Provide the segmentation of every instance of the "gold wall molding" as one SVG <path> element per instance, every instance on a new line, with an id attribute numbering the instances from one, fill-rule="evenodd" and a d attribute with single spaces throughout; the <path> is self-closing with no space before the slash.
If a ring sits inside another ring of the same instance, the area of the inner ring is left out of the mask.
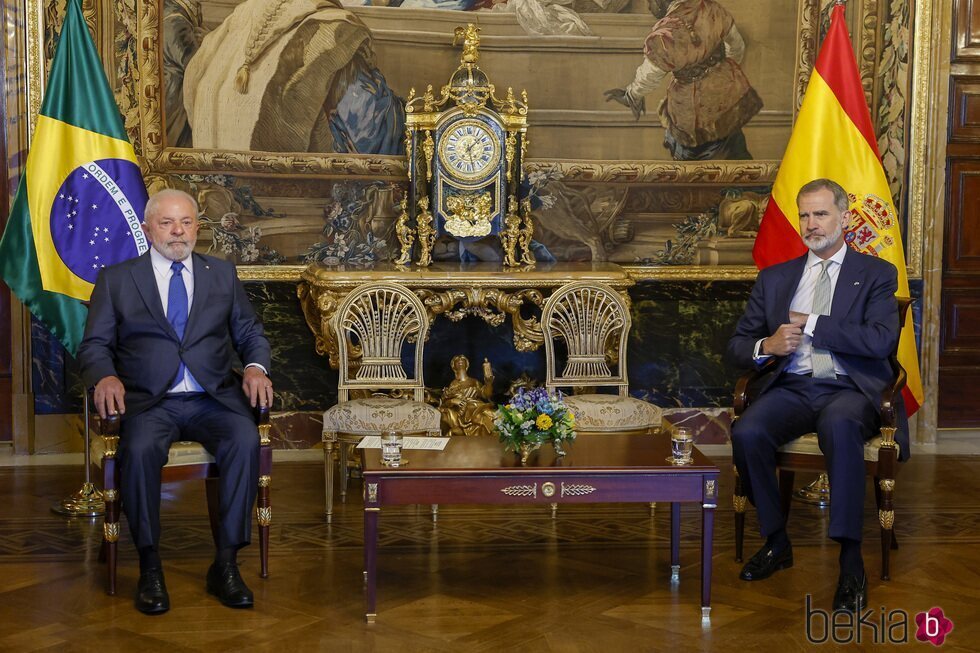
<path id="1" fill-rule="evenodd" d="M 924 402 L 913 422 L 914 442 L 936 443 L 938 427 L 938 378 L 946 182 L 946 134 L 948 118 L 953 20 L 953 3 L 946 0 L 925 0 L 917 3 L 914 24 L 913 84 L 909 154 L 909 210 L 910 240 L 909 254 L 910 276 L 913 264 L 923 280 L 920 370 L 924 392 Z"/>
<path id="2" fill-rule="evenodd" d="M 759 272 L 754 266 L 649 266 L 625 265 L 621 267 L 631 279 L 637 282 L 642 281 L 754 281 Z"/>

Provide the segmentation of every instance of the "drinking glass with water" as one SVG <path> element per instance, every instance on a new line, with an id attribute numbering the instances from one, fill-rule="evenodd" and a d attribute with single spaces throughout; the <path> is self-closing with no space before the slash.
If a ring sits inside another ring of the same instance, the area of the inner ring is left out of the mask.
<path id="1" fill-rule="evenodd" d="M 385 431 L 381 433 L 382 464 L 396 468 L 402 464 L 402 447 L 403 443 L 401 434 L 395 431 Z"/>
<path id="2" fill-rule="evenodd" d="M 675 427 L 672 432 L 671 439 L 671 448 L 672 458 L 671 463 L 679 465 L 689 464 L 692 462 L 693 444 L 693 430 L 687 427 Z"/>

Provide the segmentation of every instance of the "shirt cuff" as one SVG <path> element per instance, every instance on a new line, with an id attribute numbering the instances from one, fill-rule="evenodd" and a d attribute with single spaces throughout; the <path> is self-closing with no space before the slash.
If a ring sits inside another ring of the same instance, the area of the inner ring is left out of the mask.
<path id="1" fill-rule="evenodd" d="M 817 320 L 821 316 L 817 314 L 810 314 L 804 326 L 803 330 L 804 334 L 812 338 Z"/>
<path id="2" fill-rule="evenodd" d="M 772 357 L 770 355 L 766 355 L 761 353 L 762 344 L 765 339 L 764 338 L 757 341 L 754 348 L 753 355 L 753 360 L 758 363 L 760 363 Z"/>
<path id="3" fill-rule="evenodd" d="M 250 367 L 255 367 L 259 369 L 267 376 L 268 376 L 268 370 L 262 365 L 258 363 L 250 363 L 246 365 L 245 364 L 245 369 L 249 368 Z"/>

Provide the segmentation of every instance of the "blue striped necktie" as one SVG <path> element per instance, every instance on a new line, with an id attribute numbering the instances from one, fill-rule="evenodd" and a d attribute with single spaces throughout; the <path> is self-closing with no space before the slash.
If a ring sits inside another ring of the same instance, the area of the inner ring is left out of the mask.
<path id="1" fill-rule="evenodd" d="M 185 266 L 180 261 L 174 261 L 171 266 L 173 272 L 169 284 L 167 316 L 168 320 L 173 327 L 179 339 L 183 339 L 188 317 L 188 299 L 187 290 L 182 277 L 182 272 Z M 185 373 L 185 364 L 181 361 L 172 387 L 183 381 Z"/>

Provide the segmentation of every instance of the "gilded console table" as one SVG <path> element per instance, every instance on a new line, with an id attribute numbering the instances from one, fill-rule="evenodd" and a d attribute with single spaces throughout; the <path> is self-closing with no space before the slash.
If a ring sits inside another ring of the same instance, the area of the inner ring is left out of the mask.
<path id="1" fill-rule="evenodd" d="M 629 301 L 626 289 L 635 283 L 622 267 L 609 263 L 565 263 L 539 264 L 526 269 L 508 269 L 497 263 L 435 263 L 426 268 L 380 263 L 370 267 L 349 269 L 343 267 L 314 264 L 304 270 L 297 290 L 307 323 L 316 338 L 316 352 L 329 356 L 330 364 L 335 369 L 339 366 L 338 344 L 330 321 L 345 296 L 356 287 L 368 282 L 389 281 L 400 283 L 414 290 L 425 304 L 430 320 L 444 316 L 455 322 L 469 316 L 479 317 L 492 326 L 499 326 L 509 318 L 513 327 L 515 349 L 524 352 L 537 350 L 544 342 L 538 317 L 522 309 L 532 306 L 540 309 L 549 294 L 565 283 L 586 280 L 604 283 L 618 290 Z"/>

